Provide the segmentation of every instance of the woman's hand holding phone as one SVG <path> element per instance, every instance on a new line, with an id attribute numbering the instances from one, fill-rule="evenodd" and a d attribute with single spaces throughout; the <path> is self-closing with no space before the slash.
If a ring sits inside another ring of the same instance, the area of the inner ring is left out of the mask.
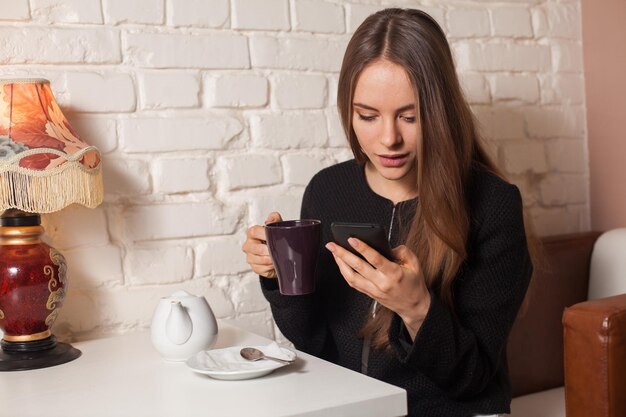
<path id="1" fill-rule="evenodd" d="M 265 227 L 260 225 L 251 226 L 247 231 L 247 238 L 242 247 L 243 252 L 246 253 L 246 261 L 254 272 L 262 276 L 269 278 L 276 278 L 277 276 L 266 242 L 266 236 Z M 265 224 L 282 221 L 281 215 L 277 212 L 272 212 L 265 221 Z"/>
<path id="2" fill-rule="evenodd" d="M 331 232 L 333 237 L 333 241 L 344 248 L 358 256 L 362 256 L 347 242 L 350 237 L 354 237 L 364 242 L 373 248 L 387 258 L 393 260 L 392 251 L 387 237 L 387 233 L 383 227 L 379 224 L 367 223 L 337 222 L 331 223 Z"/>
<path id="3" fill-rule="evenodd" d="M 407 247 L 403 245 L 396 247 L 391 252 L 395 262 L 388 259 L 359 239 L 352 237 L 347 241 L 364 259 L 357 256 L 333 242 L 329 242 L 326 247 L 332 254 L 344 278 L 350 286 L 374 299 L 384 306 L 398 314 L 403 320 L 412 339 L 414 339 L 430 307 L 430 294 L 427 289 L 417 256 Z"/>

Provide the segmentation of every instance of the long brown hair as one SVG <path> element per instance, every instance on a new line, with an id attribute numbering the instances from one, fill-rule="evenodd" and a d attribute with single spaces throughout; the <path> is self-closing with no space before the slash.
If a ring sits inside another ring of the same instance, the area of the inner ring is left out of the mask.
<path id="1" fill-rule="evenodd" d="M 451 52 L 444 33 L 433 18 L 419 10 L 390 8 L 380 11 L 368 17 L 355 32 L 347 47 L 340 72 L 337 103 L 344 130 L 357 161 L 363 164 L 367 161 L 352 127 L 352 102 L 359 75 L 366 66 L 378 60 L 388 60 L 404 68 L 412 84 L 418 109 L 422 136 L 421 146 L 417 153 L 417 183 L 420 202 L 406 237 L 406 245 L 417 254 L 428 288 L 437 288 L 440 299 L 453 311 L 453 281 L 466 257 L 466 246 L 470 223 L 468 196 L 466 192 L 470 184 L 472 167 L 481 166 L 498 174 L 497 168 L 482 146 L 472 113 L 464 97 L 457 77 Z M 369 320 L 363 329 L 363 336 L 372 337 L 372 346 L 379 348 L 389 346 L 387 335 L 393 313 L 385 308 L 380 308 L 374 318 Z"/>

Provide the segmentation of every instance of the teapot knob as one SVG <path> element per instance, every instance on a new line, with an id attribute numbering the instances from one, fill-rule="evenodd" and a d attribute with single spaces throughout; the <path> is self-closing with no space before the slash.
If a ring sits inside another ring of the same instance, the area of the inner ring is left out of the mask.
<path id="1" fill-rule="evenodd" d="M 190 317 L 184 306 L 182 305 L 180 301 L 172 301 L 170 312 L 166 321 L 166 334 L 168 339 L 173 343 L 177 345 L 180 345 L 186 342 L 191 336 L 193 329 L 193 325 Z"/>

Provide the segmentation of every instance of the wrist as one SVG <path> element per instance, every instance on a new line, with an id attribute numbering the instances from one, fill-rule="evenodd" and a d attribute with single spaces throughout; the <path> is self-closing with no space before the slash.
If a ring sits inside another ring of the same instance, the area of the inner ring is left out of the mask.
<path id="1" fill-rule="evenodd" d="M 422 324 L 427 314 L 430 307 L 431 299 L 430 293 L 426 291 L 424 296 L 410 311 L 403 315 L 401 317 L 413 340 Z"/>

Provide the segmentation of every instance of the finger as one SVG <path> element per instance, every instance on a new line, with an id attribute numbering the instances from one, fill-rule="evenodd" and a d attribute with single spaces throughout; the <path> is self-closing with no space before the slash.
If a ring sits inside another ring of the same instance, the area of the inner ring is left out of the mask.
<path id="1" fill-rule="evenodd" d="M 353 288 L 371 297 L 375 299 L 374 294 L 377 290 L 373 283 L 358 273 L 353 269 L 345 262 L 340 258 L 338 256 L 334 256 L 335 261 L 337 264 L 342 275 L 348 284 Z"/>
<path id="2" fill-rule="evenodd" d="M 367 260 L 367 262 L 375 268 L 380 270 L 384 273 L 385 267 L 389 266 L 389 264 L 393 265 L 393 262 L 387 259 L 376 250 L 359 239 L 352 237 L 348 238 L 348 243 Z"/>
<path id="3" fill-rule="evenodd" d="M 274 269 L 273 268 L 261 267 L 255 267 L 257 268 L 253 268 L 253 273 L 254 272 L 259 275 L 263 276 L 267 278 L 276 278 L 276 273 Z"/>
<path id="4" fill-rule="evenodd" d="M 375 290 L 371 289 L 370 291 L 376 291 L 377 297 L 382 297 L 389 292 L 392 288 L 403 276 L 401 266 L 396 263 L 389 260 L 361 240 L 352 237 L 348 239 L 349 244 L 353 247 L 367 259 L 367 262 L 351 254 L 347 250 L 346 252 L 358 259 L 354 265 L 351 258 L 342 258 L 345 262 L 358 272 L 364 277 L 368 279 L 375 288 Z M 369 269 L 362 268 L 361 263 L 369 266 Z M 375 263 L 375 265 L 370 264 Z"/>
<path id="5" fill-rule="evenodd" d="M 266 232 L 264 227 L 259 225 L 255 225 L 257 226 L 253 226 L 248 229 L 247 234 L 248 238 L 257 240 L 258 241 L 266 241 Z"/>
<path id="6" fill-rule="evenodd" d="M 246 254 L 250 254 L 260 256 L 270 256 L 269 249 L 267 245 L 254 240 L 247 240 L 242 247 L 242 249 Z"/>
<path id="7" fill-rule="evenodd" d="M 271 257 L 267 256 L 261 256 L 248 253 L 246 257 L 246 262 L 252 266 L 254 265 L 267 266 L 272 266 L 273 268 L 273 263 Z"/>
<path id="8" fill-rule="evenodd" d="M 282 221 L 282 218 L 279 212 L 273 212 L 269 214 L 264 223 L 267 224 L 271 223 L 276 222 Z"/>
<path id="9" fill-rule="evenodd" d="M 366 261 L 338 245 L 333 243 L 334 242 L 329 242 L 326 246 L 333 254 L 335 256 L 339 258 L 354 270 L 363 276 L 367 278 L 373 279 L 372 273 L 375 273 L 375 269 Z"/>

